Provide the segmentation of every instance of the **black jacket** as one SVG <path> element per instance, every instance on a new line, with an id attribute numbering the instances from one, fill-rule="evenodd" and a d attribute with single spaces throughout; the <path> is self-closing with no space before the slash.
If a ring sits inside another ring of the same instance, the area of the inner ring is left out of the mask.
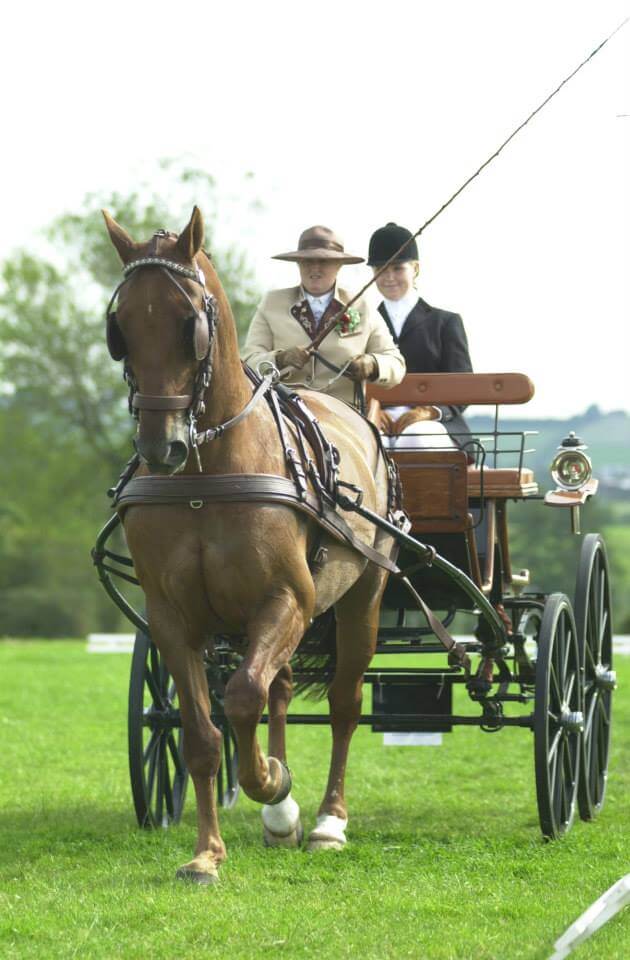
<path id="1" fill-rule="evenodd" d="M 467 339 L 462 320 L 458 314 L 432 307 L 419 297 L 416 305 L 407 317 L 399 337 L 395 333 L 384 303 L 380 304 L 378 309 L 385 320 L 406 362 L 407 373 L 473 372 L 469 353 Z M 462 415 L 464 406 L 440 406 L 445 427 L 459 445 L 464 445 L 470 438 L 469 429 Z"/>

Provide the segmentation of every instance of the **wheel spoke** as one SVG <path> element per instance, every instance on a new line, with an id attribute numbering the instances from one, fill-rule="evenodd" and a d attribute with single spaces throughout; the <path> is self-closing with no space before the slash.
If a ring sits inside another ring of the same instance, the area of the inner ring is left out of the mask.
<path id="1" fill-rule="evenodd" d="M 567 630 L 567 627 L 564 615 L 561 620 L 562 627 L 561 628 L 562 644 L 561 649 L 562 663 L 561 680 L 563 689 L 565 688 L 571 644 L 570 645 L 571 632 Z"/>
<path id="2" fill-rule="evenodd" d="M 561 815 L 563 772 L 565 741 L 564 737 L 562 737 L 554 758 L 554 778 L 552 792 L 552 805 L 554 818 L 557 824 L 561 819 Z"/>
<path id="3" fill-rule="evenodd" d="M 591 739 L 591 749 L 589 761 L 588 777 L 592 802 L 597 802 L 598 785 L 599 777 L 600 755 L 600 730 L 597 729 Z"/>
<path id="4" fill-rule="evenodd" d="M 561 690 L 553 663 L 551 661 L 549 665 L 550 669 L 550 681 L 551 679 L 550 688 L 550 694 L 552 691 L 555 695 L 556 705 L 559 711 L 562 703 L 562 695 Z"/>
<path id="5" fill-rule="evenodd" d="M 560 741 L 562 737 L 562 729 L 558 729 L 555 734 L 548 752 L 548 764 L 551 762 L 557 750 Z"/>
<path id="6" fill-rule="evenodd" d="M 598 662 L 601 662 L 602 645 L 603 637 L 602 628 L 604 620 L 606 582 L 604 572 L 600 570 L 598 595 L 597 614 L 596 621 L 600 626 L 597 636 L 597 656 Z"/>
<path id="7" fill-rule="evenodd" d="M 586 710 L 584 736 L 588 740 L 592 733 L 593 723 L 597 707 L 598 697 L 596 691 L 591 698 Z"/>
<path id="8" fill-rule="evenodd" d="M 153 730 L 147 745 L 143 753 L 143 762 L 145 765 L 155 750 L 159 742 L 160 736 L 160 731 L 156 730 Z"/>
<path id="9" fill-rule="evenodd" d="M 561 810 L 560 821 L 562 825 L 566 825 L 570 819 L 570 811 L 571 805 L 570 801 L 569 786 L 566 776 L 563 776 L 561 782 Z M 565 752 L 568 752 L 568 748 Z"/>
<path id="10" fill-rule="evenodd" d="M 565 752 L 565 778 L 572 787 L 575 782 L 575 766 L 574 759 L 572 755 L 572 743 L 568 739 Z"/>
<path id="11" fill-rule="evenodd" d="M 602 615 L 598 637 L 598 648 L 599 654 L 598 661 L 601 662 L 603 658 L 603 653 L 602 655 L 604 639 L 607 635 L 607 631 L 609 618 L 609 613 L 607 609 L 605 609 Z"/>
<path id="12" fill-rule="evenodd" d="M 575 684 L 575 673 L 572 672 L 569 677 L 565 685 L 565 691 L 564 700 L 567 704 L 571 705 L 571 699 L 573 692 Z"/>
<path id="13" fill-rule="evenodd" d="M 166 762 L 164 743 L 164 738 L 161 736 L 157 756 L 157 774 L 155 816 L 157 825 L 162 827 L 163 823 L 164 791 L 164 781 Z"/>
<path id="14" fill-rule="evenodd" d="M 153 702 L 157 708 L 162 708 L 165 706 L 162 695 L 154 676 L 147 664 L 145 671 L 145 681 L 150 691 Z"/>
<path id="15" fill-rule="evenodd" d="M 164 792 L 166 808 L 166 813 L 168 818 L 172 819 L 174 815 L 174 810 L 173 795 L 168 758 L 168 754 L 165 748 L 164 753 Z"/>
<path id="16" fill-rule="evenodd" d="M 156 771 L 158 763 L 159 753 L 159 744 L 161 737 L 161 733 L 158 732 L 158 737 L 156 745 L 157 749 L 153 749 L 149 762 L 149 768 L 147 776 L 147 788 L 146 792 L 149 808 L 151 805 L 151 800 L 154 788 Z"/>
<path id="17" fill-rule="evenodd" d="M 168 737 L 168 746 L 173 762 L 176 776 L 182 778 L 185 774 L 185 768 L 182 763 L 179 751 L 173 735 L 172 730 Z"/>
<path id="18" fill-rule="evenodd" d="M 610 718 L 609 711 L 604 704 L 603 698 L 600 694 L 598 697 L 598 711 L 601 717 L 600 722 L 604 728 L 608 728 L 610 725 Z"/>
<path id="19" fill-rule="evenodd" d="M 586 676 L 592 678 L 595 674 L 596 661 L 592 649 L 591 643 L 587 641 L 585 648 L 586 672 Z"/>

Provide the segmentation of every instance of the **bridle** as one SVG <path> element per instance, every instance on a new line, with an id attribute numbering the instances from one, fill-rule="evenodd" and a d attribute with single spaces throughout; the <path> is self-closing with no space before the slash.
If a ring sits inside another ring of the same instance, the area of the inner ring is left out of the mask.
<path id="1" fill-rule="evenodd" d="M 212 351 L 219 315 L 216 298 L 207 290 L 203 272 L 194 260 L 192 268 L 157 255 L 156 249 L 159 238 L 175 236 L 160 229 L 153 237 L 149 255 L 131 262 L 123 268 L 123 278 L 112 294 L 106 312 L 106 333 L 109 352 L 113 360 L 124 360 L 123 377 L 129 388 L 128 406 L 130 414 L 138 419 L 140 410 L 165 411 L 186 411 L 190 445 L 195 453 L 198 469 L 202 470 L 199 449 L 200 444 L 219 437 L 229 428 L 244 418 L 256 403 L 270 388 L 274 376 L 264 377 L 243 410 L 226 422 L 197 433 L 197 422 L 206 410 L 205 398 L 212 376 Z M 183 295 L 192 308 L 194 320 L 193 344 L 196 360 L 200 361 L 193 382 L 192 393 L 180 395 L 148 395 L 139 392 L 137 381 L 128 360 L 128 349 L 117 319 L 116 310 L 112 309 L 121 289 L 137 270 L 150 268 L 160 270 Z M 180 275 L 197 283 L 202 289 L 202 306 L 199 310 L 175 275 Z"/>

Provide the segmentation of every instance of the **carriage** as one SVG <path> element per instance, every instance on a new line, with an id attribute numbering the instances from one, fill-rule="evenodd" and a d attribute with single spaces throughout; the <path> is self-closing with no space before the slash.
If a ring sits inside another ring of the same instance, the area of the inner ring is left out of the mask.
<path id="1" fill-rule="evenodd" d="M 512 564 L 507 511 L 511 501 L 532 501 L 532 510 L 549 508 L 569 511 L 573 533 L 579 533 L 579 510 L 598 489 L 579 438 L 567 437 L 552 467 L 557 488 L 543 497 L 526 461 L 528 434 L 499 428 L 500 406 L 527 403 L 534 389 L 526 375 L 508 374 L 412 374 L 391 391 L 368 386 L 368 418 L 378 423 L 381 406 L 408 404 L 474 404 L 494 407 L 494 429 L 457 450 L 423 447 L 392 449 L 403 489 L 403 505 L 412 527 L 399 535 L 401 577 L 390 577 L 382 602 L 377 653 L 400 655 L 430 655 L 430 666 L 371 666 L 363 676 L 371 691 L 371 711 L 364 710 L 360 721 L 379 733 L 402 734 L 448 733 L 456 726 L 476 726 L 489 733 L 520 726 L 533 734 L 534 769 L 541 834 L 547 839 L 559 838 L 570 829 L 576 809 L 588 821 L 601 810 L 606 788 L 613 689 L 611 591 L 605 544 L 599 535 L 589 534 L 582 539 L 574 597 L 531 591 L 529 571 Z M 175 686 L 150 635 L 146 619 L 118 587 L 119 580 L 137 584 L 132 562 L 118 543 L 120 520 L 115 514 L 100 532 L 93 555 L 102 585 L 137 629 L 129 691 L 129 762 L 134 808 L 141 827 L 163 827 L 179 822 L 184 805 L 188 776 L 183 756 L 181 723 Z M 235 737 L 223 709 L 223 693 L 240 657 L 228 635 L 216 637 L 205 662 L 214 725 L 223 732 L 222 762 L 216 782 L 218 804 L 230 808 L 238 798 L 238 754 Z M 456 617 L 470 618 L 472 634 L 449 646 L 443 636 Z M 464 687 L 472 707 L 468 713 L 454 714 L 453 693 L 457 684 Z M 328 714 L 291 713 L 288 723 L 329 723 Z M 440 619 L 426 621 L 412 595 L 414 590 Z M 308 668 L 297 666 L 295 680 L 308 683 Z M 444 662 L 434 665 L 438 653 Z"/>

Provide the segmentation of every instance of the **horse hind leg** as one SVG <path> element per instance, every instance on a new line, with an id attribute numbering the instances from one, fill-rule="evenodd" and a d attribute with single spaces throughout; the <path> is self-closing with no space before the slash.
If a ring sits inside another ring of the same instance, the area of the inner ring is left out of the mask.
<path id="1" fill-rule="evenodd" d="M 345 796 L 345 774 L 350 743 L 361 716 L 363 677 L 376 648 L 380 602 L 387 575 L 379 568 L 370 565 L 354 586 L 335 606 L 337 625 L 337 669 L 328 693 L 333 742 L 328 781 L 324 797 L 319 809 L 316 824 L 308 839 L 307 850 L 311 852 L 322 850 L 340 850 L 345 846 L 348 817 Z"/>
<path id="2" fill-rule="evenodd" d="M 276 758 L 286 765 L 286 720 L 287 710 L 292 697 L 292 669 L 288 662 L 280 668 L 269 689 L 268 708 L 268 755 Z M 272 805 L 264 805 L 262 809 L 263 833 L 263 844 L 268 847 L 277 847 L 294 848 L 300 847 L 303 837 L 303 828 L 301 823 L 299 806 L 289 793 L 282 802 Z"/>

